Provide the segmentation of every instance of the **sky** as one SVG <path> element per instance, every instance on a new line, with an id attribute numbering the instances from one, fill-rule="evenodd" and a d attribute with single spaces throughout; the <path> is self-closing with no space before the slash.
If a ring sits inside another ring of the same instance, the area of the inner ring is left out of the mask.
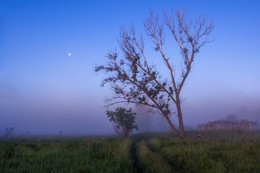
<path id="1" fill-rule="evenodd" d="M 183 114 L 186 127 L 190 127 L 206 121 L 223 118 L 229 114 L 235 114 L 239 118 L 246 118 L 252 120 L 260 120 L 260 59 L 259 54 L 260 36 L 259 32 L 260 24 L 260 0 L 185 0 L 181 1 L 173 0 L 84 0 L 0 0 L 0 133 L 7 127 L 15 127 L 16 134 L 37 134 L 50 133 L 55 134 L 61 131 L 73 134 L 101 134 L 113 132 L 112 126 L 107 120 L 104 107 L 104 99 L 112 94 L 109 87 L 99 87 L 104 75 L 98 74 L 94 71 L 95 64 L 106 64 L 106 53 L 111 50 L 117 50 L 120 28 L 134 24 L 139 33 L 144 34 L 143 23 L 151 11 L 160 14 L 164 11 L 185 10 L 189 19 L 194 19 L 204 16 L 215 23 L 215 29 L 211 36 L 215 40 L 202 48 L 196 59 L 191 73 L 187 81 L 181 96 L 183 100 Z M 151 130 L 156 129 L 160 126 L 168 126 L 162 122 L 162 118 L 154 119 L 155 115 L 151 115 L 149 121 L 157 121 L 149 124 Z M 178 50 L 172 50 L 172 46 L 166 48 L 174 52 L 173 56 L 179 56 Z M 139 114 L 147 114 L 143 112 Z"/>

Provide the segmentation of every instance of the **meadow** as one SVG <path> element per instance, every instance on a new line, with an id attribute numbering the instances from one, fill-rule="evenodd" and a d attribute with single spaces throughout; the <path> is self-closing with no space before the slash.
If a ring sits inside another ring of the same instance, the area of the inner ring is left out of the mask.
<path id="1" fill-rule="evenodd" d="M 200 133 L 203 138 L 196 135 L 199 133 L 194 131 L 187 134 L 187 138 L 183 140 L 166 133 L 149 133 L 132 135 L 129 139 L 124 139 L 117 137 L 80 137 L 76 138 L 62 137 L 52 138 L 44 137 L 34 138 L 18 138 L 10 140 L 0 139 L 0 173 L 36 173 L 58 173 L 56 172 L 65 173 L 82 173 L 137 173 L 141 172 L 146 173 L 223 173 L 260 173 L 260 132 L 255 132 L 240 134 L 227 133 L 222 131 L 214 132 Z"/>

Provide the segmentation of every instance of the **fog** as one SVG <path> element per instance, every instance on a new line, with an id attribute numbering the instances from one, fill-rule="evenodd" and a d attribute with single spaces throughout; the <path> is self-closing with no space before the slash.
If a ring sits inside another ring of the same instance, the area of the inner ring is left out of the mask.
<path id="1" fill-rule="evenodd" d="M 16 97 L 14 96 L 8 100 L 7 97 L 1 99 L 0 118 L 0 126 L 2 130 L 7 127 L 14 127 L 16 135 L 23 134 L 57 134 L 61 132 L 64 134 L 86 134 L 90 135 L 103 134 L 111 133 L 112 131 L 108 122 L 108 121 L 104 115 L 105 114 L 105 110 L 102 105 L 103 104 L 98 104 L 102 99 L 100 101 L 96 100 L 93 96 L 80 96 L 73 93 L 64 97 L 51 95 L 50 94 L 43 96 L 44 95 L 34 97 L 28 94 L 27 97 Z"/>
<path id="2" fill-rule="evenodd" d="M 14 135 L 60 135 L 108 135 L 115 134 L 112 123 L 106 117 L 105 98 L 110 97 L 112 92 L 109 86 L 99 87 L 104 75 L 95 73 L 94 66 L 108 63 L 106 53 L 112 50 L 119 50 L 118 40 L 120 28 L 133 23 L 136 27 L 136 33 L 144 36 L 145 50 L 150 62 L 156 64 L 164 79 L 169 74 L 164 65 L 163 61 L 157 61 L 158 54 L 154 51 L 153 45 L 145 35 L 143 23 L 151 10 L 161 15 L 163 10 L 170 12 L 175 9 L 186 10 L 188 18 L 192 20 L 204 16 L 215 23 L 215 29 L 212 34 L 213 41 L 208 44 L 197 54 L 190 74 L 181 93 L 183 117 L 186 129 L 196 128 L 200 123 L 224 118 L 228 115 L 233 114 L 239 119 L 245 119 L 260 121 L 260 70 L 259 66 L 260 62 L 258 48 L 260 44 L 259 29 L 259 3 L 255 2 L 241 1 L 237 2 L 233 1 L 175 1 L 171 0 L 157 1 L 142 1 L 138 0 L 124 1 L 38 1 L 31 0 L 21 1 L 6 1 L 0 0 L 0 136 L 4 133 L 5 129 L 14 127 Z M 137 113 L 136 121 L 139 126 L 139 132 L 154 131 L 169 131 L 168 125 L 160 114 L 151 111 L 147 108 L 133 105 L 116 105 L 126 107 L 132 107 Z M 168 57 L 175 63 L 182 60 L 176 45 L 166 41 L 164 49 Z M 172 115 L 173 123 L 178 126 L 176 115 Z M 165 38 L 172 38 L 172 35 L 165 34 Z M 176 71 L 182 68 L 176 65 Z"/>
<path id="3" fill-rule="evenodd" d="M 2 136 L 6 128 L 14 127 L 14 135 L 99 135 L 114 135 L 113 125 L 108 120 L 106 116 L 106 111 L 104 99 L 106 95 L 90 94 L 85 96 L 74 93 L 65 96 L 50 94 L 38 94 L 38 96 L 27 95 L 27 96 L 19 96 L 11 93 L 1 91 L 0 124 L 0 131 Z M 226 95 L 215 97 L 208 95 L 207 97 L 200 95 L 193 94 L 193 96 L 186 97 L 183 101 L 183 115 L 186 129 L 196 128 L 201 123 L 213 120 L 223 119 L 228 115 L 233 114 L 239 119 L 247 119 L 256 121 L 260 121 L 260 97 L 252 97 L 248 98 L 239 96 L 235 97 L 231 97 Z M 120 105 L 126 107 L 132 107 L 135 112 L 137 113 L 136 120 L 139 127 L 139 132 L 160 131 L 170 131 L 170 129 L 164 118 L 158 113 L 144 106 L 128 105 Z M 173 123 L 177 126 L 177 119 L 174 114 L 171 118 L 173 119 Z M 99 88 L 102 90 L 105 88 Z"/>

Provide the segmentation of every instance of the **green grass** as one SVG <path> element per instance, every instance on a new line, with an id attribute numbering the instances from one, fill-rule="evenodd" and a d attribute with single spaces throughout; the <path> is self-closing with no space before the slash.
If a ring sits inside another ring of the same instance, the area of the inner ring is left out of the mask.
<path id="1" fill-rule="evenodd" d="M 145 173 L 171 173 L 172 171 L 171 167 L 167 164 L 161 156 L 151 151 L 145 143 L 144 141 L 140 141 L 137 145 L 137 155 L 139 159 L 140 170 Z"/>
<path id="2" fill-rule="evenodd" d="M 49 172 L 87 172 L 92 173 L 99 172 L 110 173 L 119 172 L 117 173 L 126 172 L 132 172 L 132 161 L 130 160 L 129 153 L 130 140 L 99 139 L 101 140 L 82 140 L 62 141 L 54 142 L 50 141 L 46 142 L 44 141 L 35 143 L 28 142 L 24 143 L 19 141 L 13 142 L 2 142 L 0 152 L 0 172 L 8 172 L 12 173 L 17 172 L 30 172 L 34 173 Z"/>
<path id="3" fill-rule="evenodd" d="M 197 132 L 189 132 L 187 139 L 183 141 L 168 134 L 152 133 L 136 135 L 128 139 L 124 139 L 108 137 L 100 138 L 50 139 L 34 139 L 24 140 L 18 139 L 10 141 L 0 140 L 0 172 L 3 173 L 31 173 L 29 172 L 59 173 L 74 172 L 78 173 L 82 172 L 97 173 L 134 173 L 138 172 L 151 173 L 165 173 L 169 172 L 174 173 L 225 173 L 256 173 L 260 172 L 260 133 L 248 134 L 231 134 L 218 132 L 210 133 L 203 133 L 204 139 L 198 139 L 196 136 Z"/>

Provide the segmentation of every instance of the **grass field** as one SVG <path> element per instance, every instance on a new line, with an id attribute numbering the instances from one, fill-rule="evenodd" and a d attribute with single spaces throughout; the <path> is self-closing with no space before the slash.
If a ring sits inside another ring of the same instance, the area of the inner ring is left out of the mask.
<path id="1" fill-rule="evenodd" d="M 151 133 L 134 135 L 128 139 L 123 139 L 115 137 L 77 138 L 39 138 L 4 140 L 0 140 L 0 172 L 3 173 L 37 173 L 54 173 L 58 172 L 63 173 L 83 172 L 94 173 L 137 173 L 141 172 L 148 173 L 222 173 L 260 173 L 260 132 L 247 134 L 230 134 L 222 132 L 215 132 L 202 134 L 204 138 L 197 138 L 197 132 L 189 132 L 186 140 L 181 140 L 168 134 Z"/>

